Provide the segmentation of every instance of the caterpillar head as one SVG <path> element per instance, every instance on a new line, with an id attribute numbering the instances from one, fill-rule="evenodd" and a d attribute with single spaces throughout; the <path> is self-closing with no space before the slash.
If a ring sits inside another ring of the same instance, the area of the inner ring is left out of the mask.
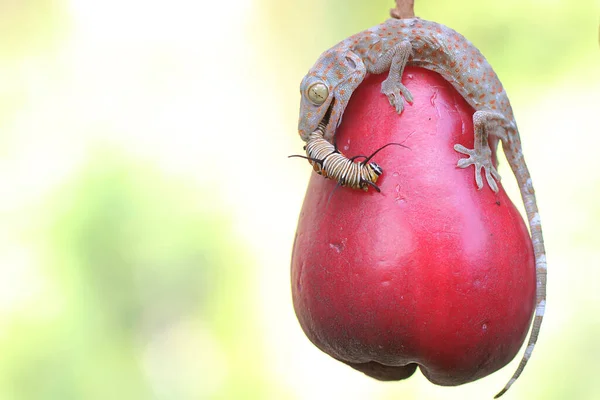
<path id="1" fill-rule="evenodd" d="M 376 184 L 379 177 L 383 172 L 382 168 L 374 162 L 369 162 L 366 166 L 368 173 L 368 179 L 362 180 L 360 186 L 363 191 L 368 191 L 369 187 L 373 188 L 378 192 L 380 192 L 380 188 Z"/>
<path id="2" fill-rule="evenodd" d="M 321 122 L 325 127 L 324 137 L 331 141 L 336 129 L 341 122 L 342 116 L 351 94 L 362 81 L 365 75 L 363 63 L 359 56 L 348 50 L 340 49 L 331 49 L 322 54 L 308 73 L 303 79 L 300 86 L 301 100 L 298 132 L 302 139 L 306 141 L 309 135 L 316 130 Z"/>
<path id="3" fill-rule="evenodd" d="M 374 173 L 379 177 L 383 172 L 382 168 L 377 164 L 375 162 L 371 162 L 370 164 L 369 162 L 369 166 Z"/>

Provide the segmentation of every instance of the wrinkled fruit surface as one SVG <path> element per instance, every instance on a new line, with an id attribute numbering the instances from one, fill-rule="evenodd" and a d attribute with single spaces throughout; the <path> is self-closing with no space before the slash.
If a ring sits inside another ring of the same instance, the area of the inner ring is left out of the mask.
<path id="1" fill-rule="evenodd" d="M 434 72 L 408 67 L 402 80 L 414 96 L 414 105 L 407 105 L 400 118 L 379 90 L 385 75 L 368 76 L 353 95 L 337 133 L 337 147 L 348 157 L 371 152 L 388 142 L 402 142 L 411 149 L 389 146 L 372 159 L 385 170 L 378 182 L 382 193 L 339 188 L 332 194 L 336 183 L 312 173 L 299 220 L 292 258 L 292 288 L 295 311 L 305 333 L 316 346 L 333 357 L 377 379 L 396 380 L 408 378 L 419 367 L 429 380 L 438 385 L 460 385 L 488 375 L 507 364 L 517 353 L 526 336 L 534 307 L 535 283 L 534 257 L 528 232 L 522 219 L 502 188 L 496 195 L 487 185 L 480 191 L 475 187 L 474 166 L 464 169 L 455 167 L 461 155 L 452 149 L 456 142 L 473 149 L 472 109 L 448 83 Z"/>

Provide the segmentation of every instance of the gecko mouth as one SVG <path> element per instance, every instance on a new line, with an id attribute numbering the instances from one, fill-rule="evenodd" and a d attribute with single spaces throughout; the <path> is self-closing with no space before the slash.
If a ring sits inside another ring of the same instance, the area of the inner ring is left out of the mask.
<path id="1" fill-rule="evenodd" d="M 331 114 L 335 103 L 335 97 L 331 102 L 323 118 L 318 125 L 318 126 L 315 131 L 316 132 L 320 132 L 323 136 L 329 123 Z"/>

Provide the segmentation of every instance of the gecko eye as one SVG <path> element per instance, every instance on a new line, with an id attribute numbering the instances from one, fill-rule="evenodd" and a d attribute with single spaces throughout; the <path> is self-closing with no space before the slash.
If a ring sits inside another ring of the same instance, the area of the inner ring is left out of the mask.
<path id="1" fill-rule="evenodd" d="M 316 105 L 320 105 L 324 103 L 328 96 L 329 92 L 327 86 L 321 82 L 317 82 L 308 87 L 306 94 L 308 98 L 312 103 Z"/>

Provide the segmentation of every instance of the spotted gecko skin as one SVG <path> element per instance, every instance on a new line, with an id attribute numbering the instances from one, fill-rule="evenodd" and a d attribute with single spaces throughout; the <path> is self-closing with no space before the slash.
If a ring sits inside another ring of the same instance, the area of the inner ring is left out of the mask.
<path id="1" fill-rule="evenodd" d="M 493 164 L 490 146 L 495 147 L 499 139 L 502 143 L 505 155 L 517 180 L 530 228 L 536 264 L 536 311 L 527 348 L 515 373 L 496 398 L 505 393 L 521 374 L 535 347 L 545 310 L 546 298 L 546 258 L 540 219 L 531 178 L 523 156 L 519 134 L 508 97 L 496 74 L 486 59 L 476 47 L 459 33 L 443 25 L 416 17 L 407 19 L 390 19 L 381 24 L 347 38 L 322 54 L 301 82 L 300 90 L 302 95 L 298 131 L 303 140 L 308 141 L 309 136 L 322 121 L 326 121 L 325 138 L 331 142 L 352 94 L 368 73 L 377 74 L 389 71 L 388 77 L 382 82 L 382 91 L 399 114 L 404 110 L 404 102 L 413 103 L 409 90 L 400 82 L 405 65 L 421 67 L 438 73 L 453 86 L 476 111 L 473 116 L 475 142 L 473 150 L 457 144 L 453 147 L 457 152 L 469 156 L 458 160 L 457 165 L 460 169 L 475 165 L 475 181 L 478 189 L 483 189 L 482 168 L 490 188 L 497 193 L 499 176 Z"/>

